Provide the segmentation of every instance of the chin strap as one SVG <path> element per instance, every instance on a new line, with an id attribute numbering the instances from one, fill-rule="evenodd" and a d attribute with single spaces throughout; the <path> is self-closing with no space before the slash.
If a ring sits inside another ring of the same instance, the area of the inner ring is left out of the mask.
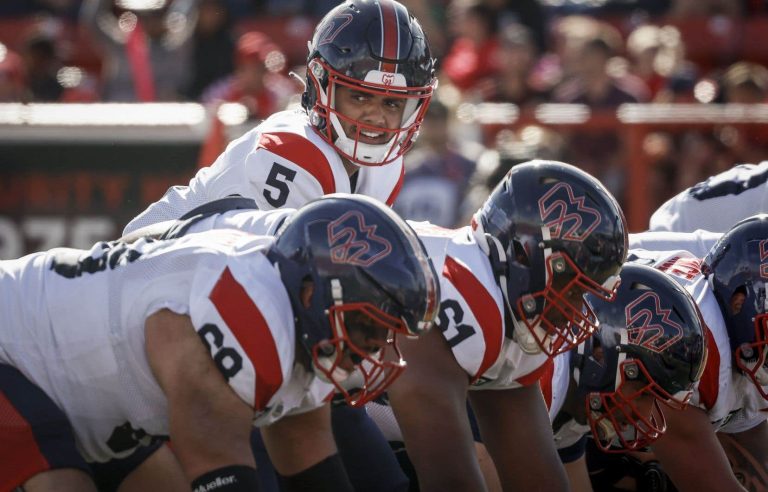
<path id="1" fill-rule="evenodd" d="M 517 342 L 526 354 L 537 354 L 541 352 L 541 348 L 525 324 L 517 319 L 516 311 L 509 300 L 507 275 L 508 271 L 508 260 L 505 249 L 499 240 L 493 235 L 485 233 L 481 221 L 477 218 L 473 233 L 480 248 L 489 258 L 493 274 L 502 293 L 508 316 L 513 325 L 513 333 L 511 338 Z"/>
<path id="2" fill-rule="evenodd" d="M 340 383 L 346 380 L 351 374 L 337 365 L 344 352 L 343 311 L 339 310 L 334 310 L 331 326 L 333 331 L 332 337 L 341 341 L 338 344 L 338 350 L 330 344 L 326 346 L 331 349 L 328 354 L 316 357 L 314 363 L 320 366 L 326 371 L 330 371 L 333 379 L 336 383 Z M 334 278 L 330 280 L 331 288 L 331 294 L 334 302 L 334 306 L 339 307 L 343 304 L 343 297 L 341 284 L 339 280 Z M 334 381 L 328 381 L 323 371 L 315 371 L 320 378 L 330 383 Z"/>

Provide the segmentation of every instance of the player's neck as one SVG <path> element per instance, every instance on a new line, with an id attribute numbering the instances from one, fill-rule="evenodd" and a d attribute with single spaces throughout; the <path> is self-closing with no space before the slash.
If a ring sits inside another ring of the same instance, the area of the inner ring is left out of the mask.
<path id="1" fill-rule="evenodd" d="M 344 157 L 342 157 L 342 161 L 348 176 L 352 177 L 358 170 L 359 168 L 360 167 L 353 163 L 348 159 Z"/>

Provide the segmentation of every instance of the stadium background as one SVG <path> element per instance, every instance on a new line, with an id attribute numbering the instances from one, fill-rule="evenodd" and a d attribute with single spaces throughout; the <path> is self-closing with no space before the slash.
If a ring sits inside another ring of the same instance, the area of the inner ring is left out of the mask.
<path id="1" fill-rule="evenodd" d="M 447 131 L 441 139 L 444 149 L 415 149 L 405 160 L 414 177 L 435 176 L 463 183 L 454 200 L 465 200 L 481 182 L 484 162 L 512 163 L 541 155 L 565 160 L 596 174 L 620 199 L 633 233 L 646 229 L 650 213 L 672 194 L 737 163 L 763 161 L 768 143 L 768 107 L 764 103 L 768 90 L 768 44 L 763 42 L 768 28 L 768 2 L 753 0 L 509 0 L 408 0 L 404 2 L 423 22 L 440 65 L 438 98 L 447 111 Z M 209 165 L 227 142 L 254 126 L 264 116 L 248 97 L 206 98 L 205 93 L 180 86 L 178 94 L 135 102 L 106 98 L 103 91 L 107 53 L 83 24 L 80 7 L 91 0 L 2 0 L 0 8 L 0 260 L 55 246 L 87 247 L 98 240 L 118 237 L 125 223 L 175 184 L 185 184 L 200 165 Z M 286 75 L 292 70 L 303 76 L 302 65 L 314 23 L 335 1 L 189 0 L 193 10 L 212 7 L 227 10 L 230 20 L 222 27 L 231 41 L 233 68 L 253 60 L 266 68 L 260 72 L 268 82 L 285 88 L 279 107 L 296 103 L 299 89 Z M 609 49 L 605 67 L 611 82 L 626 95 L 592 99 L 578 93 L 579 55 L 568 54 L 599 38 Z M 459 177 L 443 168 L 426 171 L 422 164 L 442 152 L 457 154 L 473 164 Z M 530 54 L 516 73 L 525 89 L 504 94 L 505 60 L 522 52 L 499 51 L 507 48 Z M 247 32 L 261 32 L 267 41 L 249 51 L 237 42 Z M 443 225 L 459 225 L 464 218 L 459 208 Z M 113 11 L 117 17 L 133 12 L 119 1 Z M 647 53 L 652 53 L 651 69 L 648 73 Z M 198 66 L 213 61 L 201 57 Z M 200 71 L 192 62 L 189 71 Z"/>

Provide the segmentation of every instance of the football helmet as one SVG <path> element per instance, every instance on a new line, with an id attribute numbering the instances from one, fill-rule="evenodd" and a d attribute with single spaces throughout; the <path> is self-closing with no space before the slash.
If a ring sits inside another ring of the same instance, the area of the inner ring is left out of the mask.
<path id="1" fill-rule="evenodd" d="M 591 292 L 606 299 L 611 298 L 617 286 L 621 266 L 626 259 L 628 238 L 624 216 L 616 200 L 597 179 L 573 166 L 558 161 L 534 160 L 513 167 L 491 193 L 484 204 L 473 217 L 472 228 L 475 239 L 488 256 L 507 305 L 508 322 L 514 327 L 513 337 L 527 353 L 542 351 L 552 356 L 569 350 L 595 332 L 596 327 L 583 308 L 583 293 Z"/>
<path id="2" fill-rule="evenodd" d="M 313 370 L 323 379 L 333 384 L 351 406 L 359 406 L 377 397 L 406 367 L 397 345 L 397 335 L 417 336 L 432 326 L 439 304 L 438 278 L 422 244 L 410 227 L 388 207 L 363 195 L 331 194 L 310 202 L 288 218 L 277 232 L 275 241 L 266 254 L 278 269 L 291 301 L 299 340 L 311 356 Z M 352 391 L 343 383 L 354 372 L 362 383 Z M 345 370 L 341 365 L 349 354 L 355 365 L 355 371 Z M 377 331 L 380 336 L 386 333 L 386 343 L 373 346 L 367 339 L 376 339 Z M 307 283 L 312 286 L 311 297 L 307 296 Z M 395 354 L 388 358 L 388 349 Z M 367 341 L 360 347 L 361 339 Z"/>
<path id="3" fill-rule="evenodd" d="M 768 214 L 760 214 L 740 221 L 720 238 L 703 260 L 702 271 L 708 278 L 724 318 L 736 367 L 750 379 L 764 398 L 768 399 L 768 363 L 766 355 L 768 348 L 768 301 L 765 296 L 768 283 Z"/>
<path id="4" fill-rule="evenodd" d="M 345 158 L 358 165 L 382 165 L 393 161 L 405 153 L 415 140 L 437 82 L 434 76 L 434 63 L 425 34 L 418 22 L 403 5 L 393 0 L 356 0 L 342 3 L 330 11 L 318 24 L 309 46 L 305 92 L 302 96 L 302 107 L 307 110 L 311 123 L 318 133 Z M 357 91 L 403 101 L 404 110 L 402 121 L 398 128 L 381 128 L 347 117 L 336 109 L 335 99 L 338 87 L 352 88 Z M 360 142 L 363 131 L 388 135 L 387 143 L 376 145 Z M 353 125 L 354 134 L 348 135 L 341 126 L 342 120 Z"/>
<path id="5" fill-rule="evenodd" d="M 694 300 L 674 279 L 659 270 L 641 264 L 627 263 L 621 270 L 621 281 L 613 302 L 593 293 L 586 294 L 587 302 L 600 325 L 599 331 L 571 352 L 571 371 L 577 386 L 577 396 L 584 399 L 587 420 L 598 447 L 607 452 L 620 452 L 642 448 L 659 438 L 667 428 L 661 404 L 677 410 L 684 408 L 691 396 L 694 384 L 700 379 L 706 360 L 705 326 Z M 640 401 L 643 396 L 651 398 Z"/>

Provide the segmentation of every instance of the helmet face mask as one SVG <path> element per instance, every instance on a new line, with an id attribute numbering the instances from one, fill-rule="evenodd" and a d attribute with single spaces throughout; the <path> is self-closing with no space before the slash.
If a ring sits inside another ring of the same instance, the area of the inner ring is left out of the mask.
<path id="1" fill-rule="evenodd" d="M 655 382 L 641 361 L 631 359 L 623 361 L 618 365 L 616 379 L 619 383 L 614 391 L 594 392 L 588 394 L 585 402 L 588 421 L 597 445 L 604 452 L 620 453 L 645 448 L 659 438 L 666 430 L 666 421 L 660 404 L 664 404 L 671 409 L 678 410 L 685 408 L 691 396 L 691 391 L 677 396 L 669 394 Z"/>
<path id="2" fill-rule="evenodd" d="M 403 320 L 397 319 L 366 303 L 351 303 L 330 307 L 328 315 L 335 337 L 316 343 L 312 351 L 313 367 L 319 377 L 332 384 L 350 406 L 359 407 L 381 395 L 386 389 L 402 372 L 406 366 L 397 344 L 397 334 L 409 335 L 409 331 Z M 349 381 L 354 372 L 358 372 L 358 382 L 362 380 L 364 384 L 357 386 Z M 380 342 L 370 346 L 363 345 L 371 338 L 377 338 Z M 355 368 L 351 371 L 341 366 L 354 363 Z M 389 351 L 394 354 L 393 360 L 387 360 Z"/>
<path id="3" fill-rule="evenodd" d="M 302 98 L 302 105 L 309 114 L 310 122 L 321 137 L 329 143 L 341 156 L 358 165 L 378 166 L 392 162 L 404 154 L 412 145 L 416 138 L 437 82 L 434 76 L 434 64 L 425 35 L 418 23 L 401 4 L 392 0 L 371 1 L 361 0 L 339 5 L 325 16 L 318 25 L 309 47 L 306 90 Z M 335 101 L 340 87 L 347 88 L 372 97 L 391 99 L 402 105 L 403 111 L 401 120 L 391 128 L 375 126 L 340 112 Z M 364 143 L 363 132 L 386 135 L 385 143 Z"/>
<path id="4" fill-rule="evenodd" d="M 312 368 L 318 376 L 336 387 L 351 405 L 359 406 L 379 395 L 402 371 L 405 365 L 396 343 L 396 335 L 418 336 L 432 327 L 439 304 L 438 278 L 422 244 L 408 224 L 382 203 L 361 195 L 334 194 L 324 196 L 302 207 L 285 221 L 267 255 L 280 273 L 293 309 L 298 340 L 311 358 Z M 355 391 L 345 390 L 351 372 L 363 376 Z"/>
<path id="5" fill-rule="evenodd" d="M 763 398 L 768 400 L 768 368 L 766 364 L 768 345 L 768 301 L 765 296 L 768 285 L 768 215 L 760 214 L 740 221 L 720 238 L 703 260 L 702 271 L 708 278 L 725 322 L 736 368 L 750 380 Z"/>
<path id="6" fill-rule="evenodd" d="M 517 302 L 517 312 L 541 349 L 545 354 L 556 355 L 572 349 L 594 334 L 598 328 L 598 323 L 583 296 L 588 292 L 608 300 L 612 299 L 618 283 L 618 277 L 611 277 L 605 286 L 598 284 L 582 273 L 566 253 L 554 253 L 546 260 L 547 284 L 544 290 L 523 296 Z M 536 311 L 540 313 L 533 318 L 528 318 L 529 314 Z"/>
<path id="7" fill-rule="evenodd" d="M 551 356 L 568 351 L 595 333 L 596 327 L 584 307 L 582 294 L 591 293 L 607 300 L 611 298 L 618 285 L 618 275 L 627 253 L 627 232 L 623 214 L 614 197 L 593 177 L 571 165 L 554 161 L 534 160 L 514 166 L 496 187 L 472 220 L 472 232 L 478 244 L 488 256 L 514 326 L 514 338 L 524 351 L 530 353 L 543 352 Z"/>
<path id="8" fill-rule="evenodd" d="M 694 385 L 700 378 L 706 362 L 705 326 L 694 300 L 676 281 L 664 273 L 644 265 L 629 263 L 621 271 L 621 282 L 614 300 L 609 302 L 592 294 L 585 296 L 600 324 L 600 330 L 571 353 L 572 374 L 577 383 L 577 393 L 583 397 L 586 417 L 598 447 L 607 452 L 623 452 L 647 447 L 667 430 L 664 409 L 677 410 L 685 408 L 691 397 Z"/>
<path id="9" fill-rule="evenodd" d="M 738 345 L 735 350 L 734 355 L 736 365 L 740 371 L 752 381 L 758 391 L 764 399 L 768 400 L 768 314 L 761 314 L 755 317 L 754 326 L 755 334 L 753 342 L 744 342 Z"/>

